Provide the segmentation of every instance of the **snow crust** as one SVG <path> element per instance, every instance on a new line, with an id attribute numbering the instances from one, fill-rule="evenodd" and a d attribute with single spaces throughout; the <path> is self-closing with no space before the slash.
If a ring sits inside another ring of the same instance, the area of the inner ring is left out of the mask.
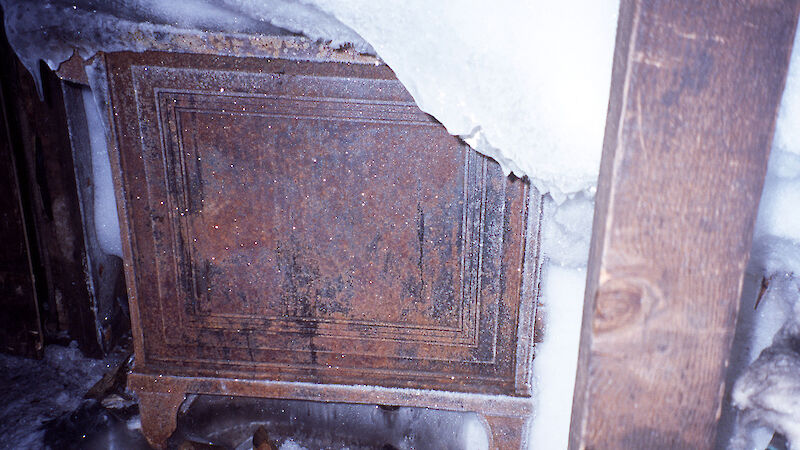
<path id="1" fill-rule="evenodd" d="M 560 201 L 582 190 L 591 193 L 596 182 L 608 96 L 618 0 L 579 0 L 520 2 L 431 2 L 420 0 L 401 2 L 376 2 L 365 0 L 222 0 L 182 0 L 171 2 L 148 0 L 106 2 L 98 0 L 28 2 L 24 0 L 2 0 L 9 39 L 27 68 L 37 74 L 40 58 L 54 69 L 76 51 L 86 59 L 98 51 L 147 50 L 150 42 L 174 30 L 276 33 L 283 29 L 339 44 L 348 44 L 363 52 L 375 51 L 389 64 L 423 110 L 435 116 L 452 134 L 461 136 L 477 150 L 496 159 L 508 173 L 529 177 L 538 190 Z"/>

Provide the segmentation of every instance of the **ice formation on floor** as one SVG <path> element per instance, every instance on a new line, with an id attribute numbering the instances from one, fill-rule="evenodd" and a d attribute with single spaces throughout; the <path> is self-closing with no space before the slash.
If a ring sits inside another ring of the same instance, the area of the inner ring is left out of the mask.
<path id="1" fill-rule="evenodd" d="M 0 354 L 0 388 L 4 404 L 0 412 L 0 448 L 28 449 L 41 448 L 44 431 L 41 427 L 45 421 L 57 418 L 63 414 L 77 409 L 83 400 L 84 394 L 101 378 L 112 362 L 85 358 L 77 347 L 77 343 L 73 342 L 69 347 L 50 345 L 45 348 L 44 362 Z"/>
<path id="2" fill-rule="evenodd" d="M 488 437 L 476 413 L 446 412 L 425 408 L 400 407 L 391 408 L 360 404 L 331 403 L 291 400 L 248 398 L 231 398 L 212 396 L 198 396 L 179 421 L 176 433 L 179 442 L 185 436 L 194 436 L 195 440 L 214 443 L 223 447 L 251 450 L 254 432 L 261 426 L 273 442 L 299 446 L 306 449 L 353 449 L 393 448 L 400 450 L 487 450 L 489 446 Z"/>

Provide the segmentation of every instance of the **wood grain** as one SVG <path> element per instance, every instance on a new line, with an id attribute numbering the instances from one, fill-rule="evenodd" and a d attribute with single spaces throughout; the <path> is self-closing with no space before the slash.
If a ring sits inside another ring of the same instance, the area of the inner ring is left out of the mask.
<path id="1" fill-rule="evenodd" d="M 609 108 L 597 199 L 569 448 L 710 448 L 713 444 L 743 276 L 749 254 L 756 214 L 798 14 L 798 1 L 687 2 L 622 1 L 617 38 Z"/>

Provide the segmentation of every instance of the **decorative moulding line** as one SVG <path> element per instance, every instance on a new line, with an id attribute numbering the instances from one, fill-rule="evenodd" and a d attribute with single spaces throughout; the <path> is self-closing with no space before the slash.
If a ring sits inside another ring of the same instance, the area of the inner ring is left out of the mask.
<path id="1" fill-rule="evenodd" d="M 477 328 L 479 321 L 480 264 L 483 232 L 478 233 L 477 242 L 472 242 L 471 230 L 483 230 L 483 218 L 485 214 L 486 169 L 483 159 L 465 150 L 465 177 L 469 177 L 470 166 L 478 162 L 479 169 L 475 171 L 476 175 L 465 182 L 465 198 L 463 214 L 466 227 L 464 231 L 462 269 L 466 266 L 466 259 L 470 251 L 474 251 L 477 262 L 468 277 L 463 278 L 464 283 L 461 312 L 471 315 L 466 321 L 462 319 L 462 328 L 454 329 L 441 328 L 442 331 L 456 331 L 463 337 L 441 336 L 442 339 L 432 341 L 430 334 L 415 335 L 408 333 L 398 338 L 395 329 L 412 330 L 410 329 L 430 330 L 430 326 L 424 325 L 416 326 L 405 324 L 349 320 L 318 320 L 313 318 L 289 316 L 262 316 L 238 317 L 244 322 L 254 323 L 265 320 L 284 324 L 284 328 L 274 331 L 278 333 L 287 331 L 294 332 L 302 331 L 294 321 L 301 320 L 308 322 L 362 326 L 384 329 L 384 333 L 374 330 L 362 339 L 369 339 L 373 334 L 382 337 L 394 337 L 398 342 L 407 341 L 419 341 L 447 345 L 465 345 L 469 347 L 477 347 Z M 173 173 L 167 180 L 178 180 L 182 181 L 183 203 L 169 208 L 176 229 L 183 229 L 188 240 L 188 231 L 187 216 L 178 213 L 187 209 L 189 203 L 188 178 L 185 162 L 186 154 L 193 154 L 185 145 L 179 123 L 179 111 L 188 109 L 183 106 L 182 91 L 161 89 L 158 93 L 162 112 L 160 119 L 161 128 L 167 130 L 172 128 L 177 131 L 179 157 L 176 162 L 180 165 L 171 171 L 166 167 L 166 173 Z M 218 95 L 213 91 L 202 93 L 195 91 L 193 103 L 203 105 L 205 98 L 217 99 Z M 218 109 L 204 108 L 194 108 L 190 110 L 211 114 L 215 113 L 224 114 L 236 104 L 223 109 L 217 104 Z M 324 328 L 317 330 L 321 336 L 337 337 L 341 334 L 347 335 L 349 330 L 339 329 L 329 330 L 329 335 Z M 471 202 L 480 201 L 480 209 L 477 218 L 471 218 L 469 214 Z M 479 189 L 480 199 L 469 199 L 469 192 L 476 184 Z M 339 117 L 316 117 L 325 120 L 339 120 Z M 175 270 L 178 277 L 182 276 L 176 260 Z M 264 117 L 277 117 L 273 114 L 252 114 Z M 195 262 L 190 253 L 186 259 L 191 263 Z M 463 328 L 464 322 L 471 323 L 473 327 Z M 272 97 L 259 97 L 261 101 L 269 101 Z M 219 318 L 231 318 L 218 314 L 210 315 Z M 229 94 L 229 98 L 238 98 L 238 94 Z M 250 111 L 243 111 L 238 114 L 250 115 Z M 284 114 L 289 118 L 298 117 L 293 114 Z M 420 122 L 421 125 L 430 125 L 430 122 Z M 194 270 L 190 270 L 190 274 L 194 275 Z M 174 126 L 170 127 L 171 119 Z M 171 96 L 178 93 L 178 97 Z"/>

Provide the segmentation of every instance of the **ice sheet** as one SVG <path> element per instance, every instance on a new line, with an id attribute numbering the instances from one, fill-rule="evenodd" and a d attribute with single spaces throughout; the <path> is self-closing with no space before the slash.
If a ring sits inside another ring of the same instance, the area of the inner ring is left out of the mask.
<path id="1" fill-rule="evenodd" d="M 92 91 L 86 89 L 84 93 L 84 104 L 89 132 L 92 155 L 92 176 L 94 188 L 94 216 L 95 230 L 101 249 L 106 253 L 122 257 L 122 253 L 119 224 L 117 216 L 116 201 L 114 193 L 111 167 L 107 148 L 106 129 Z"/>
<path id="2" fill-rule="evenodd" d="M 340 45 L 350 44 L 360 51 L 375 51 L 389 64 L 423 109 L 434 116 L 453 134 L 463 136 L 474 148 L 498 160 L 507 172 L 529 177 L 542 193 L 550 193 L 559 201 L 582 190 L 591 193 L 596 181 L 608 95 L 618 0 L 580 0 L 488 3 L 476 1 L 454 2 L 430 2 L 424 1 L 388 2 L 328 0 L 223 0 L 183 0 L 167 2 L 148 0 L 105 2 L 97 0 L 31 2 L 23 0 L 3 0 L 8 38 L 28 68 L 37 73 L 39 58 L 55 68 L 76 50 L 86 59 L 99 50 L 146 50 L 165 35 L 174 30 L 278 33 L 280 28 Z"/>

